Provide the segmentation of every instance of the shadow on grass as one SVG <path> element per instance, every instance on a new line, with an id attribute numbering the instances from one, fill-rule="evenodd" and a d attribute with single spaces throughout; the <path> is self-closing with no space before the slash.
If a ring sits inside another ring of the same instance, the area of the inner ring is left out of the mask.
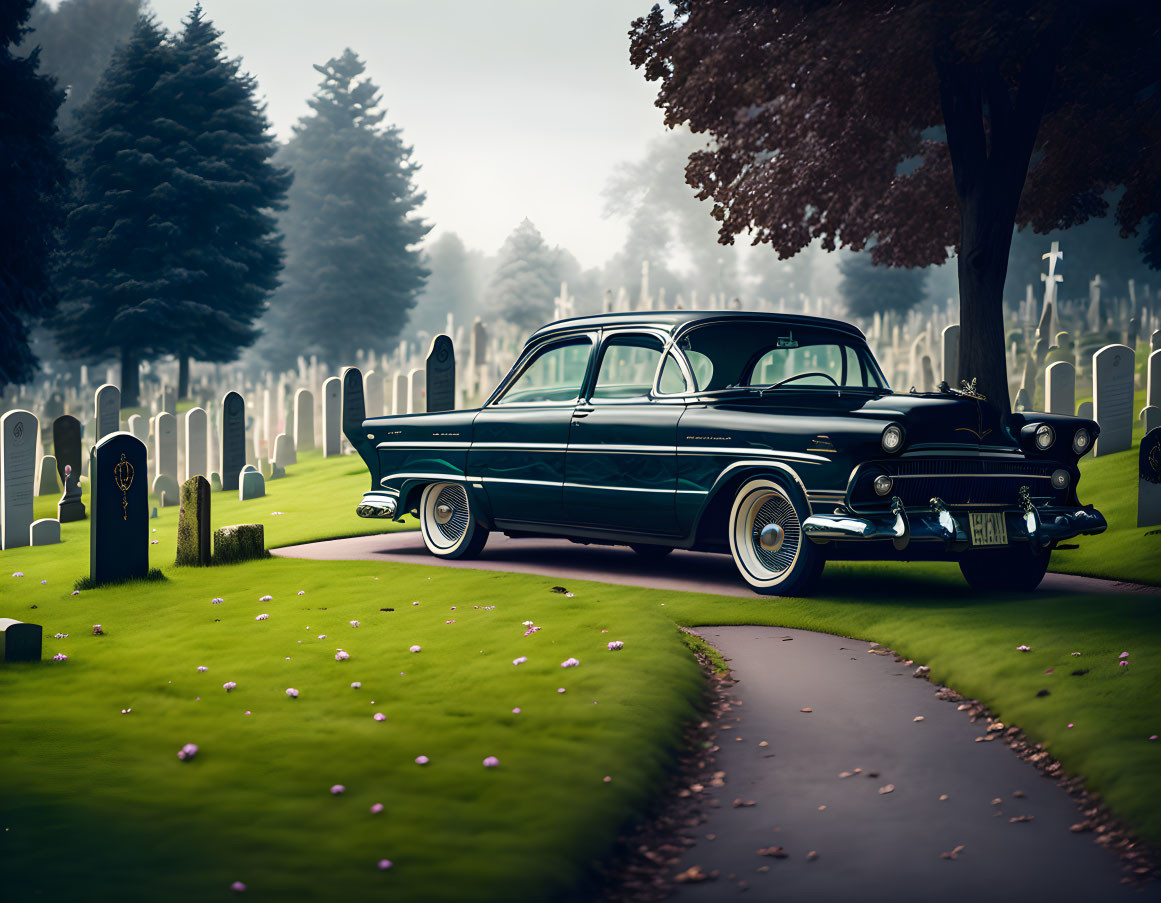
<path id="1" fill-rule="evenodd" d="M 78 591 L 84 591 L 112 587 L 130 587 L 137 585 L 167 581 L 168 579 L 160 568 L 151 568 L 145 576 L 97 583 L 87 576 L 78 578 L 74 583 L 74 589 Z"/>

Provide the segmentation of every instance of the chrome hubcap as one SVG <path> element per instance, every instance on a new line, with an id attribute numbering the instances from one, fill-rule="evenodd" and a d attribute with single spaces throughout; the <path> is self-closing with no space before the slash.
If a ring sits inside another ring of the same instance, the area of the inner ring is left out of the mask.
<path id="1" fill-rule="evenodd" d="M 439 504 L 435 509 L 435 520 L 438 525 L 445 525 L 452 518 L 453 512 L 452 507 L 446 504 Z"/>
<path id="2" fill-rule="evenodd" d="M 432 518 L 439 533 L 448 545 L 454 545 L 465 535 L 469 524 L 468 501 L 465 489 L 460 484 L 446 484 L 439 490 L 432 509 Z"/>
<path id="3" fill-rule="evenodd" d="M 760 546 L 768 552 L 777 552 L 782 546 L 785 536 L 785 532 L 779 524 L 774 523 L 770 523 L 761 528 L 758 541 Z"/>

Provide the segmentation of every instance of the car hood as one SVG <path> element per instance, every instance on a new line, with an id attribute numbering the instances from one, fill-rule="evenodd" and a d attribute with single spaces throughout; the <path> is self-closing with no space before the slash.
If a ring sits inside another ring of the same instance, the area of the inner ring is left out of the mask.
<path id="1" fill-rule="evenodd" d="M 1008 418 L 1001 419 L 997 410 L 981 399 L 940 393 L 936 394 L 899 394 L 879 397 L 869 401 L 859 411 L 864 414 L 893 419 L 901 422 L 906 431 L 906 447 L 913 449 L 924 445 L 968 445 L 994 449 L 1011 449 L 1019 445 L 1009 430 Z"/>

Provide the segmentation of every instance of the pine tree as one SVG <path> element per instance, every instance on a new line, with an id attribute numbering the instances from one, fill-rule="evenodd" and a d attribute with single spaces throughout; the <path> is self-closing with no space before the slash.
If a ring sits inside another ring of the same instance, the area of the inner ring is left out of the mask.
<path id="1" fill-rule="evenodd" d="M 498 254 L 498 261 L 487 291 L 487 302 L 493 314 L 525 331 L 537 328 L 550 320 L 553 312 L 553 300 L 559 291 L 564 269 L 564 255 L 559 248 L 550 248 L 536 227 L 526 217 L 506 239 Z"/>
<path id="2" fill-rule="evenodd" d="M 74 126 L 73 113 L 85 103 L 110 61 L 116 47 L 127 41 L 142 10 L 142 0 L 64 0 L 54 9 L 43 0 L 35 3 L 29 23 L 33 32 L 24 38 L 23 46 L 30 48 L 40 46 L 43 71 L 55 76 L 60 86 L 66 90 L 66 99 L 60 110 L 58 125 L 67 132 Z"/>
<path id="3" fill-rule="evenodd" d="M 33 0 L 10 0 L 0 4 L 0 391 L 8 384 L 28 381 L 38 365 L 29 345 L 29 324 L 50 312 L 55 300 L 49 280 L 49 258 L 55 246 L 54 230 L 61 219 L 60 197 L 68 178 L 61 156 L 55 121 L 63 96 L 52 78 L 38 73 L 38 52 L 34 49 L 25 56 L 16 56 L 11 50 L 23 37 Z"/>
<path id="4" fill-rule="evenodd" d="M 287 261 L 283 285 L 272 300 L 265 351 L 269 360 L 288 365 L 297 355 L 314 355 L 337 364 L 349 359 L 357 347 L 385 350 L 403 328 L 428 275 L 417 246 L 430 227 L 415 214 L 424 197 L 412 183 L 417 167 L 398 127 L 385 125 L 378 89 L 364 74 L 365 64 L 349 48 L 341 56 L 315 68 L 324 78 L 309 104 L 312 113 L 300 120 L 278 161 L 291 166 L 295 175 L 287 211 L 281 219 L 286 237 Z"/>
<path id="5" fill-rule="evenodd" d="M 277 286 L 283 255 L 275 211 L 281 208 L 292 179 L 288 171 L 272 164 L 276 146 L 263 110 L 256 99 L 255 78 L 240 71 L 239 61 L 226 58 L 218 30 L 204 16 L 200 3 L 193 9 L 173 50 L 177 67 L 158 84 L 174 134 L 171 149 L 180 173 L 174 216 L 186 238 L 176 250 L 183 291 L 196 316 L 170 331 L 169 351 L 179 356 L 179 399 L 188 396 L 189 360 L 228 362 L 260 335 L 256 323 L 264 311 L 267 298 Z"/>
<path id="6" fill-rule="evenodd" d="M 925 270 L 873 265 L 870 253 L 853 254 L 841 261 L 839 268 L 842 277 L 839 284 L 839 293 L 846 305 L 849 316 L 869 318 L 877 311 L 882 312 L 893 311 L 904 313 L 920 302 L 924 295 L 924 286 L 927 274 Z"/>
<path id="7" fill-rule="evenodd" d="M 182 299 L 181 246 L 186 237 L 176 214 L 181 176 L 171 155 L 173 131 L 158 84 L 176 70 L 175 54 L 163 31 L 151 18 L 141 17 L 126 45 L 119 49 L 88 102 L 78 111 L 78 126 L 69 140 L 69 155 L 78 184 L 64 234 L 65 251 L 58 280 L 62 308 L 52 324 L 64 353 L 96 361 L 116 352 L 120 355 L 122 404 L 137 405 L 140 360 L 168 351 L 172 332 L 198 315 L 197 305 Z"/>
<path id="8" fill-rule="evenodd" d="M 456 233 L 446 232 L 425 246 L 423 261 L 430 274 L 411 317 L 411 326 L 418 331 L 425 331 L 433 335 L 445 331 L 448 313 L 452 314 L 455 323 L 467 326 L 480 312 L 484 264 L 483 255 L 477 251 L 469 251 Z"/>

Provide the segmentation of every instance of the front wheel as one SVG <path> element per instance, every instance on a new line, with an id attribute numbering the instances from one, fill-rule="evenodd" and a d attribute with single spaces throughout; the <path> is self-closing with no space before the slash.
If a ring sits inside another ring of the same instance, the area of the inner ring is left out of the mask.
<path id="1" fill-rule="evenodd" d="M 769 478 L 750 479 L 738 489 L 729 517 L 729 541 L 732 556 L 742 576 L 756 593 L 764 595 L 802 596 L 810 593 L 821 574 L 825 561 L 824 551 L 805 537 L 802 530 L 802 521 L 807 514 L 805 500 L 796 492 Z"/>
<path id="2" fill-rule="evenodd" d="M 1046 574 L 1050 558 L 1050 550 L 1044 549 L 1034 551 L 1024 546 L 1015 546 L 1007 548 L 989 549 L 966 552 L 959 562 L 960 569 L 968 584 L 977 591 L 1006 591 L 1029 592 L 1036 589 Z"/>
<path id="3" fill-rule="evenodd" d="M 475 557 L 483 549 L 488 537 L 488 531 L 478 523 L 465 487 L 459 483 L 444 482 L 428 485 L 423 491 L 419 506 L 421 531 L 424 542 L 429 552 L 437 557 L 448 559 L 466 559 Z"/>

